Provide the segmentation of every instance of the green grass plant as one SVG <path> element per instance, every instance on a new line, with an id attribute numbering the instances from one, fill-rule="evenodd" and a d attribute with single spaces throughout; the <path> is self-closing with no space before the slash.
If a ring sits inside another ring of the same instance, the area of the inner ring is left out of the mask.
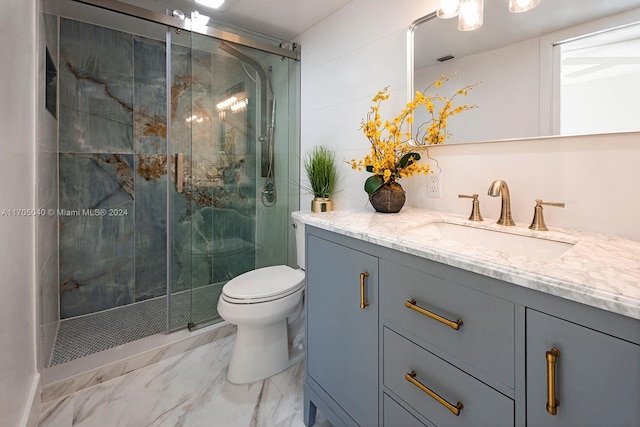
<path id="1" fill-rule="evenodd" d="M 334 152 L 321 145 L 315 147 L 309 152 L 305 156 L 303 163 L 307 176 L 309 184 L 302 187 L 317 198 L 329 198 L 335 193 L 339 178 Z"/>

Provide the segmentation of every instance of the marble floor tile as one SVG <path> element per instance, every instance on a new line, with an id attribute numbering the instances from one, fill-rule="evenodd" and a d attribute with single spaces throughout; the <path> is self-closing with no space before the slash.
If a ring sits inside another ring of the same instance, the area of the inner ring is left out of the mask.
<path id="1" fill-rule="evenodd" d="M 50 402 L 42 406 L 38 427 L 68 427 L 73 425 L 73 408 L 74 398 L 72 394 L 56 401 Z"/>
<path id="2" fill-rule="evenodd" d="M 265 380 L 246 385 L 235 385 L 226 381 L 226 373 L 234 339 L 232 335 L 117 378 L 77 392 L 63 399 L 49 403 L 43 406 L 39 427 L 140 427 L 144 426 L 155 427 L 183 426 L 188 427 L 303 427 L 303 414 L 302 395 L 304 376 L 304 364 L 300 363 L 279 374 Z M 315 425 L 321 427 L 331 426 L 321 415 Z"/>

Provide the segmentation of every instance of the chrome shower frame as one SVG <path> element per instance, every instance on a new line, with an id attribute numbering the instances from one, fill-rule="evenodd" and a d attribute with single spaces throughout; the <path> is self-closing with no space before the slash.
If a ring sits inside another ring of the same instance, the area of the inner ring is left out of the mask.
<path id="1" fill-rule="evenodd" d="M 266 43 L 247 37 L 229 32 L 213 26 L 193 28 L 184 20 L 161 13 L 148 10 L 131 4 L 125 3 L 115 0 L 73 0 L 73 1 L 120 13 L 130 16 L 180 29 L 186 30 L 191 32 L 205 35 L 225 41 L 271 53 L 281 56 L 299 61 L 301 56 L 299 45 L 292 43 L 292 49 L 286 49 L 279 46 Z"/>

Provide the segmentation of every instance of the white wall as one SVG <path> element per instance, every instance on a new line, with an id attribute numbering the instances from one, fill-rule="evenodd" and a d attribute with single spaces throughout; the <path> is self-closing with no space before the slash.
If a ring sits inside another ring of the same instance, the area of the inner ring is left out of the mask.
<path id="1" fill-rule="evenodd" d="M 439 93 L 451 98 L 460 88 L 467 85 L 478 84 L 465 96 L 456 96 L 453 106 L 477 104 L 477 108 L 466 111 L 447 120 L 447 129 L 452 135 L 447 141 L 453 143 L 527 137 L 549 134 L 549 129 L 540 129 L 540 58 L 539 39 L 535 38 L 484 53 L 447 61 L 436 66 L 416 70 L 414 78 L 415 90 L 423 90 L 443 74 L 451 76 L 451 80 L 444 83 L 440 89 L 433 88 L 425 93 L 432 95 Z M 425 123 L 429 118 L 424 107 L 415 111 L 415 124 Z M 496 126 L 496 118 L 500 119 L 500 126 Z M 444 103 L 440 102 L 435 104 L 440 108 Z"/>
<path id="2" fill-rule="evenodd" d="M 493 179 L 505 179 L 510 186 L 515 221 L 530 224 L 535 198 L 568 203 L 566 209 L 546 207 L 545 214 L 548 225 L 614 234 L 640 240 L 640 228 L 634 218 L 640 207 L 637 185 L 640 180 L 640 137 L 636 134 L 613 136 L 572 137 L 432 147 L 429 153 L 438 159 L 443 170 L 442 197 L 438 199 L 426 198 L 426 179 L 423 175 L 400 181 L 407 191 L 407 206 L 416 206 L 447 212 L 466 214 L 472 205 L 456 197 L 460 192 L 481 194 L 481 209 L 484 216 L 496 218 L 499 214 L 499 201 L 485 195 Z M 355 0 L 298 37 L 302 47 L 302 154 L 320 143 L 336 149 L 338 159 L 361 158 L 369 149 L 368 142 L 359 130 L 360 121 L 366 115 L 376 91 L 390 84 L 392 97 L 388 102 L 395 109 L 387 114 L 391 119 L 406 103 L 406 29 L 411 22 L 435 9 L 436 0 L 410 0 L 392 3 L 384 0 Z M 347 164 L 341 164 L 344 174 L 342 192 L 335 197 L 336 209 L 364 208 L 368 199 L 362 187 L 368 174 L 351 170 Z M 301 200 L 301 209 L 308 209 L 311 196 L 305 195 Z"/>
<path id="3" fill-rule="evenodd" d="M 3 11 L 0 17 L 0 51 L 3 57 L 0 73 L 0 118 L 2 161 L 0 169 L 0 209 L 34 208 L 35 118 L 36 23 L 36 0 L 1 0 L 0 5 Z M 36 364 L 35 290 L 34 277 L 34 217 L 0 217 L 0 272 L 0 291 L 3 295 L 0 299 L 0 426 L 18 426 L 26 421 L 25 411 L 29 410 L 38 379 Z"/>
<path id="4" fill-rule="evenodd" d="M 295 39 L 302 45 L 301 80 L 301 155 L 305 154 L 311 147 L 322 144 L 335 150 L 339 160 L 363 157 L 370 149 L 368 141 L 359 129 L 361 121 L 369 110 L 373 96 L 385 86 L 390 85 L 391 99 L 385 103 L 390 108 L 389 115 L 402 109 L 406 102 L 406 40 L 407 28 L 411 22 L 435 9 L 436 0 L 406 0 L 392 2 L 388 0 L 354 0 Z M 352 171 L 346 163 L 340 163 L 343 173 L 342 190 L 335 199 L 334 209 L 366 206 L 367 198 L 363 188 L 367 173 Z M 305 194 L 301 198 L 301 209 L 309 209 L 311 196 Z"/>

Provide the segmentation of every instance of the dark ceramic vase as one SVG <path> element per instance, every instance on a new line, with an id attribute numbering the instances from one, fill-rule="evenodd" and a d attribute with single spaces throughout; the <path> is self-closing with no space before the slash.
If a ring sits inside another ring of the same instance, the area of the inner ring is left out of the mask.
<path id="1" fill-rule="evenodd" d="M 369 196 L 369 200 L 371 204 L 377 212 L 386 213 L 396 213 L 400 211 L 406 201 L 405 193 L 401 185 L 393 181 L 389 181 L 381 186 L 378 190 Z"/>

